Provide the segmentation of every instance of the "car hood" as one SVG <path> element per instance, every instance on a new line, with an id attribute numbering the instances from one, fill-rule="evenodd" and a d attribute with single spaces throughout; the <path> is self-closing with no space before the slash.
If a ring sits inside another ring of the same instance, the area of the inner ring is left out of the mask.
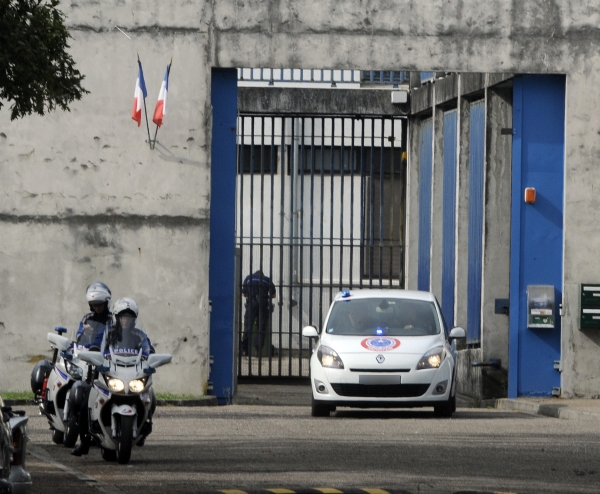
<path id="1" fill-rule="evenodd" d="M 436 346 L 440 346 L 444 345 L 444 339 L 442 334 L 422 336 L 354 336 L 332 335 L 324 334 L 321 338 L 320 344 L 330 347 L 337 352 L 340 356 L 344 355 L 369 352 L 379 352 L 423 355 L 427 351 Z"/>

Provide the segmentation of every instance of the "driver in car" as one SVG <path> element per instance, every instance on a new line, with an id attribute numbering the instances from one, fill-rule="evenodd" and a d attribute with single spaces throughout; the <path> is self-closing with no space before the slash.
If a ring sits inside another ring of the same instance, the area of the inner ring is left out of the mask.
<path id="1" fill-rule="evenodd" d="M 356 309 L 349 312 L 348 316 L 349 326 L 357 332 L 363 332 L 371 328 L 371 326 L 368 315 L 362 310 L 356 310 Z"/>

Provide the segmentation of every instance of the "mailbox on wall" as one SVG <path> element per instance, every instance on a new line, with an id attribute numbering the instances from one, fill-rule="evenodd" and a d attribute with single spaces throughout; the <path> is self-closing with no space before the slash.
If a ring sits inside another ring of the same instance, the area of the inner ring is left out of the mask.
<path id="1" fill-rule="evenodd" d="M 555 328 L 555 317 L 556 313 L 555 306 L 555 290 L 553 285 L 529 285 L 527 288 L 527 300 L 528 328 Z"/>
<path id="2" fill-rule="evenodd" d="M 581 287 L 580 312 L 580 329 L 600 329 L 600 284 L 582 284 Z"/>

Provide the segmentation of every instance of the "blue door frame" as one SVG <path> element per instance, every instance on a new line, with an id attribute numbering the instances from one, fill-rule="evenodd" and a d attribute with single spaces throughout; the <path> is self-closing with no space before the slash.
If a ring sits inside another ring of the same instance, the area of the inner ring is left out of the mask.
<path id="1" fill-rule="evenodd" d="M 234 355 L 234 278 L 235 244 L 236 162 L 237 83 L 237 69 L 213 69 L 211 77 L 212 131 L 210 218 L 209 298 L 211 303 L 210 322 L 210 353 L 214 360 L 211 369 L 212 394 L 216 396 L 219 404 L 226 404 L 235 392 Z"/>
<path id="2" fill-rule="evenodd" d="M 509 381 L 508 396 L 513 399 L 519 396 L 551 396 L 554 387 L 560 387 L 560 374 L 554 367 L 554 360 L 560 360 L 561 324 L 558 307 L 562 300 L 563 260 L 564 127 L 565 111 L 565 77 L 558 75 L 525 75 L 515 77 L 513 91 L 513 139 L 512 184 L 510 305 Z M 527 328 L 527 285 L 553 285 L 555 292 L 556 308 L 554 328 Z M 524 202 L 524 190 L 528 186 L 536 189 L 536 199 L 534 204 Z"/>

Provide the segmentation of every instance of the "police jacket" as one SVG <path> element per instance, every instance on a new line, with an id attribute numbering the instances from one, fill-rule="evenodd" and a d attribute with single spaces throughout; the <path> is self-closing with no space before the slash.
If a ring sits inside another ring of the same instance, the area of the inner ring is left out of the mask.
<path id="1" fill-rule="evenodd" d="M 250 302 L 268 304 L 275 295 L 276 293 L 276 289 L 271 279 L 260 270 L 258 270 L 245 278 L 242 287 L 242 293 Z"/>

